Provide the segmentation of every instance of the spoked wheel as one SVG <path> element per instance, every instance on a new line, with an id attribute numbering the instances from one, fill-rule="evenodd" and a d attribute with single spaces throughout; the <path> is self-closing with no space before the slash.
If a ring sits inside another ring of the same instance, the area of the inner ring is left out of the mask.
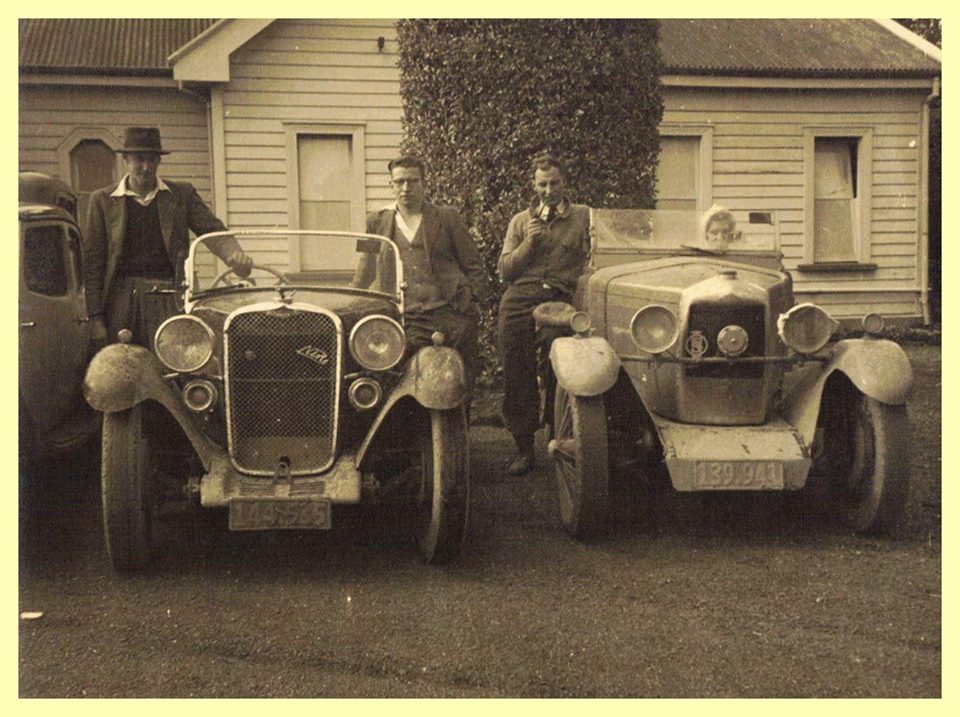
<path id="1" fill-rule="evenodd" d="M 421 446 L 421 478 L 418 496 L 418 542 L 423 557 L 429 563 L 442 564 L 456 557 L 460 552 L 464 540 L 468 510 L 469 486 L 469 456 L 464 412 L 460 408 L 449 410 L 430 410 L 430 432 L 423 431 Z"/>
<path id="2" fill-rule="evenodd" d="M 554 419 L 554 438 L 550 444 L 556 473 L 561 522 L 568 533 L 577 538 L 585 538 L 597 533 L 603 528 L 608 499 L 609 477 L 606 415 L 602 397 L 579 397 L 569 393 L 559 384 L 556 388 Z"/>
<path id="3" fill-rule="evenodd" d="M 831 486 L 840 516 L 849 527 L 858 532 L 896 534 L 903 522 L 908 495 L 910 456 L 909 424 L 905 406 L 884 404 L 862 394 L 851 386 L 843 402 L 833 402 L 824 438 L 827 442 Z"/>
<path id="4" fill-rule="evenodd" d="M 105 414 L 103 421 L 101 474 L 104 530 L 107 549 L 114 569 L 119 572 L 139 570 L 146 566 L 150 558 L 154 501 L 150 483 L 152 472 L 150 451 L 143 429 L 143 408 L 138 405 L 128 410 Z"/>

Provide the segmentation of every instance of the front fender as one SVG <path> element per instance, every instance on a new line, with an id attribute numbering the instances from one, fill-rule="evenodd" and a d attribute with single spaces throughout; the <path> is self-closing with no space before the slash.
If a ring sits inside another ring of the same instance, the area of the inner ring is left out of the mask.
<path id="1" fill-rule="evenodd" d="M 913 372 L 907 356 L 899 345 L 889 340 L 868 338 L 842 340 L 835 345 L 830 361 L 818 371 L 812 367 L 785 399 L 783 415 L 799 432 L 808 445 L 813 441 L 825 384 L 832 374 L 838 371 L 846 376 L 863 394 L 882 403 L 895 405 L 905 403 L 913 386 Z"/>
<path id="2" fill-rule="evenodd" d="M 426 410 L 447 410 L 457 408 L 465 402 L 467 392 L 464 363 L 460 355 L 455 349 L 442 346 L 429 346 L 421 349 L 408 361 L 400 381 L 381 408 L 358 451 L 356 459 L 357 466 L 361 468 L 368 451 L 380 435 L 380 429 L 400 400 L 411 398 Z"/>
<path id="3" fill-rule="evenodd" d="M 569 393 L 579 396 L 597 396 L 609 390 L 616 381 L 621 367 L 621 363 L 615 352 L 606 340 L 600 337 L 585 337 L 576 336 L 556 338 L 552 343 L 550 351 L 550 360 L 557 382 Z"/>
<path id="4" fill-rule="evenodd" d="M 83 384 L 83 392 L 87 401 L 94 409 L 106 413 L 127 410 L 146 400 L 153 400 L 164 406 L 177 421 L 190 441 L 205 468 L 209 471 L 214 455 L 220 450 L 200 429 L 194 417 L 185 407 L 179 395 L 162 377 L 162 366 L 152 352 L 139 345 L 116 343 L 107 346 L 97 353 L 89 364 Z"/>

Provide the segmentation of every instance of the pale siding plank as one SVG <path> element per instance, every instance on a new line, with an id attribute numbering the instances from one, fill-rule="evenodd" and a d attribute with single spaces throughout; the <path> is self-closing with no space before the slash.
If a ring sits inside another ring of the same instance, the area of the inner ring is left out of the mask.
<path id="1" fill-rule="evenodd" d="M 361 110 L 390 108 L 393 116 L 400 116 L 401 101 L 398 94 L 359 93 L 342 94 L 316 93 L 301 85 L 300 92 L 241 92 L 229 91 L 225 92 L 225 103 L 234 106 L 244 106 L 248 107 L 267 106 L 288 108 L 293 107 L 308 107 L 315 114 L 318 107 L 322 107 L 324 112 L 333 107 L 344 108 L 356 108 Z"/>
<path id="2" fill-rule="evenodd" d="M 231 77 L 237 80 L 280 79 L 280 80 L 295 79 L 310 81 L 336 81 L 340 82 L 353 80 L 360 83 L 371 82 L 396 82 L 400 78 L 397 66 L 345 67 L 296 64 L 287 65 L 251 63 L 240 60 L 231 64 Z"/>

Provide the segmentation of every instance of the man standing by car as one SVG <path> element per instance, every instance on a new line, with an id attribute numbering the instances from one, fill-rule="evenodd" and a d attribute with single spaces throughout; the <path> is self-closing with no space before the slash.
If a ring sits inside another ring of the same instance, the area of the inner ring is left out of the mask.
<path id="1" fill-rule="evenodd" d="M 565 196 L 565 173 L 559 159 L 543 153 L 532 160 L 534 197 L 531 206 L 513 217 L 508 227 L 498 266 L 500 277 L 508 285 L 500 301 L 498 324 L 498 342 L 504 374 L 503 418 L 518 448 L 518 454 L 507 470 L 512 475 L 523 475 L 534 468 L 534 435 L 539 426 L 538 362 L 537 353 L 538 344 L 532 312 L 539 303 L 551 301 L 570 302 L 590 250 L 589 230 L 590 212 L 587 206 L 572 203 Z M 552 412 L 552 390 L 548 395 L 547 415 Z M 544 335 L 538 340 L 547 342 L 553 337 Z"/>
<path id="2" fill-rule="evenodd" d="M 397 245 L 402 262 L 406 287 L 404 295 L 404 320 L 408 358 L 422 347 L 431 345 L 433 332 L 442 332 L 446 345 L 458 350 L 464 360 L 468 391 L 472 391 L 479 364 L 478 341 L 479 310 L 478 303 L 482 272 L 480 255 L 464 221 L 453 208 L 436 206 L 426 201 L 424 195 L 425 168 L 422 162 L 415 157 L 403 156 L 389 162 L 390 183 L 397 201 L 367 216 L 367 233 L 388 237 Z M 362 265 L 359 272 L 362 285 L 364 271 Z"/>
<path id="3" fill-rule="evenodd" d="M 119 149 L 127 172 L 117 185 L 98 190 L 91 195 L 85 235 L 83 270 L 88 311 L 91 318 L 93 339 L 102 345 L 109 338 L 115 340 L 119 330 L 125 328 L 133 332 L 133 343 L 151 347 L 154 332 L 165 319 L 176 312 L 174 289 L 182 279 L 183 265 L 189 246 L 189 230 L 197 235 L 226 229 L 205 205 L 192 185 L 186 182 L 163 181 L 157 174 L 162 155 L 170 153 L 162 148 L 159 129 L 132 126 L 125 131 L 123 148 Z M 249 275 L 252 263 L 232 237 L 226 237 L 210 246 L 212 250 L 242 277 Z"/>

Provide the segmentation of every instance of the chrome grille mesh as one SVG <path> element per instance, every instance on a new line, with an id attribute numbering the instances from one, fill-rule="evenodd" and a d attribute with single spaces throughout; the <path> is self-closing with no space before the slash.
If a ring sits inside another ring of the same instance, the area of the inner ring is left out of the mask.
<path id="1" fill-rule="evenodd" d="M 339 330 L 333 319 L 322 313 L 282 308 L 236 314 L 231 319 L 225 339 L 227 412 L 231 456 L 238 469 L 252 473 L 273 474 L 280 459 L 287 459 L 294 474 L 317 472 L 328 467 L 333 457 L 336 435 L 339 352 Z"/>

